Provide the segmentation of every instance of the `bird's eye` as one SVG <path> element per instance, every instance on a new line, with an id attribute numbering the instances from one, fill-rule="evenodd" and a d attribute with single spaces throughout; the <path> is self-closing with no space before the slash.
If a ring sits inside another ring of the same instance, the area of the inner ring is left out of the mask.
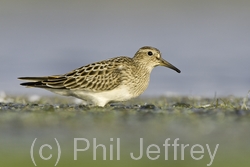
<path id="1" fill-rule="evenodd" d="M 152 56 L 153 54 L 150 50 L 148 53 L 149 56 Z"/>

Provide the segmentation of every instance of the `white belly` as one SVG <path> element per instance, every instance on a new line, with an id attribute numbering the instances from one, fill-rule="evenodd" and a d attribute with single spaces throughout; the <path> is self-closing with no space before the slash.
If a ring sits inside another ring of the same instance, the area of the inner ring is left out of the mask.
<path id="1" fill-rule="evenodd" d="M 96 105 L 103 107 L 104 106 L 109 102 L 114 101 L 125 101 L 130 99 L 134 97 L 132 94 L 130 94 L 126 86 L 121 86 L 113 90 L 100 92 L 93 92 L 81 90 L 76 90 L 50 89 L 49 90 L 55 93 L 62 95 L 69 96 L 73 96 L 84 100 L 95 104 Z"/>

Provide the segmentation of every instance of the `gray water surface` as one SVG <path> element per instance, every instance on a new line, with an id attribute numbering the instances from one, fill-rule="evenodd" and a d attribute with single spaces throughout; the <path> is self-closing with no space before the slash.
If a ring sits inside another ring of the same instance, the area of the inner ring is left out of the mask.
<path id="1" fill-rule="evenodd" d="M 146 45 L 154 46 L 161 50 L 163 57 L 181 70 L 181 74 L 163 67 L 158 67 L 153 71 L 150 84 L 144 95 L 156 96 L 163 95 L 214 96 L 215 92 L 219 96 L 233 95 L 238 96 L 245 96 L 250 88 L 249 64 L 250 60 L 250 1 L 239 0 L 235 1 L 222 0 L 216 1 L 195 0 L 191 1 L 176 1 L 172 0 L 162 1 L 158 0 L 154 1 L 107 1 L 80 1 L 74 0 L 69 2 L 55 1 L 37 1 L 29 0 L 19 1 L 12 0 L 0 2 L 0 56 L 1 60 L 0 71 L 0 91 L 13 94 L 38 94 L 42 95 L 51 93 L 42 90 L 34 89 L 26 89 L 20 86 L 17 77 L 24 76 L 39 76 L 61 74 L 90 63 L 121 55 L 126 55 L 132 57 L 139 48 Z"/>

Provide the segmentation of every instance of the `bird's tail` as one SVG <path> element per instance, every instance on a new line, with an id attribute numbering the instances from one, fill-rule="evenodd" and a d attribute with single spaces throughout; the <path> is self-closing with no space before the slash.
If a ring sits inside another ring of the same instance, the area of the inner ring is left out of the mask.
<path id="1" fill-rule="evenodd" d="M 22 80 L 26 80 L 30 82 L 24 82 L 20 84 L 20 85 L 28 87 L 46 88 L 64 88 L 63 82 L 67 79 L 66 78 L 58 75 L 59 76 L 54 75 L 56 76 L 52 76 L 36 77 L 19 77 L 18 79 Z"/>

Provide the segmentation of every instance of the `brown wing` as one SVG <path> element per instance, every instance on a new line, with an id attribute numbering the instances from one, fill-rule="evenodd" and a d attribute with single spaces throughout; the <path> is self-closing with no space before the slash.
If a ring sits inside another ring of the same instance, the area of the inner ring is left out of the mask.
<path id="1" fill-rule="evenodd" d="M 36 82 L 30 82 L 22 83 L 21 85 L 33 87 L 47 88 L 60 89 L 72 89 L 76 90 L 78 89 L 83 90 L 100 91 L 107 90 L 111 90 L 118 86 L 122 82 L 123 73 L 125 69 L 124 63 L 131 63 L 131 58 L 125 57 L 118 57 L 111 59 L 91 64 L 79 68 L 63 75 L 59 75 L 44 77 L 23 77 L 18 79 L 32 80 Z"/>
<path id="2" fill-rule="evenodd" d="M 73 71 L 73 72 L 66 74 L 67 80 L 62 84 L 68 89 L 79 89 L 95 91 L 110 90 L 114 89 L 116 87 L 120 84 L 122 75 L 121 70 L 117 64 L 108 63 L 104 62 L 100 62 L 102 63 L 96 63 L 85 66 Z"/>

